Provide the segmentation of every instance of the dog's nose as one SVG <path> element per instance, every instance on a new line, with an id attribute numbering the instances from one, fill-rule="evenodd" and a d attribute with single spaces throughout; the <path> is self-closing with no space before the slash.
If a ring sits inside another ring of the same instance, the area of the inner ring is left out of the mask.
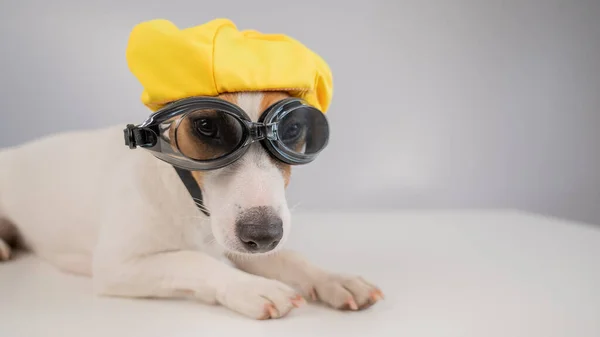
<path id="1" fill-rule="evenodd" d="M 283 236 L 283 228 L 281 219 L 272 207 L 261 206 L 248 209 L 241 213 L 236 223 L 236 234 L 247 250 L 254 253 L 260 253 L 267 252 L 275 248 Z"/>

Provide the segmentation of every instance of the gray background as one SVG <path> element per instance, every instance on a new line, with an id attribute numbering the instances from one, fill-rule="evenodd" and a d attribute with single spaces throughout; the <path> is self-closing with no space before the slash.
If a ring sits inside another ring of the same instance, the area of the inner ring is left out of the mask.
<path id="1" fill-rule="evenodd" d="M 330 146 L 314 164 L 295 170 L 289 193 L 291 205 L 301 209 L 359 209 L 511 207 L 600 224 L 600 0 L 429 1 L 271 1 L 261 0 L 201 1 L 197 0 L 59 1 L 0 0 L 0 146 L 14 145 L 53 132 L 142 121 L 148 113 L 139 100 L 141 88 L 127 67 L 124 54 L 129 32 L 136 23 L 155 18 L 167 18 L 183 29 L 219 17 L 231 18 L 240 28 L 292 35 L 323 56 L 334 72 L 335 96 L 329 115 L 333 128 Z"/>

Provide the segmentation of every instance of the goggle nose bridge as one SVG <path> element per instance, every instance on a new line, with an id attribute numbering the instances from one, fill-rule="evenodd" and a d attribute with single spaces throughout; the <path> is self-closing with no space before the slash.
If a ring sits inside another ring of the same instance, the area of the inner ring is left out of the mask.
<path id="1" fill-rule="evenodd" d="M 252 143 L 266 139 L 273 140 L 277 140 L 277 123 L 264 123 L 248 122 L 246 121 L 245 123 L 249 131 L 250 143 Z"/>

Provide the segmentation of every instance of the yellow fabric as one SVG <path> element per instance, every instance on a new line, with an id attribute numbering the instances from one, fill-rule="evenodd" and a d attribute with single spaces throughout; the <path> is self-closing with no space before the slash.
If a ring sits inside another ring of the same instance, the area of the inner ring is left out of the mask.
<path id="1" fill-rule="evenodd" d="M 293 38 L 280 34 L 264 34 L 253 30 L 239 31 L 232 21 L 220 18 L 201 25 L 181 30 L 168 20 L 159 19 L 140 23 L 132 30 L 127 47 L 126 56 L 129 68 L 143 86 L 142 101 L 146 106 L 155 111 L 171 101 L 192 96 L 215 96 L 221 93 L 251 91 L 265 91 L 274 90 L 287 92 L 293 96 L 301 98 L 325 113 L 329 107 L 333 90 L 332 75 L 329 67 L 321 57 Z"/>

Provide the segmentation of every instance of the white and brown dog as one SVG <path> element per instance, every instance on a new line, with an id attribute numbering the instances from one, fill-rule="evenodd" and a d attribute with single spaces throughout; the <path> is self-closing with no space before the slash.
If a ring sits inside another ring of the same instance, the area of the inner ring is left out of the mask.
<path id="1" fill-rule="evenodd" d="M 201 213 L 172 166 L 143 151 L 132 151 L 123 145 L 123 127 L 116 127 L 100 130 L 59 134 L 0 151 L 0 261 L 9 259 L 12 246 L 19 244 L 64 271 L 92 277 L 97 294 L 110 296 L 167 298 L 186 297 L 213 304 L 218 303 L 249 317 L 259 319 L 282 317 L 307 298 L 321 301 L 336 309 L 357 310 L 368 307 L 383 297 L 380 290 L 360 277 L 345 276 L 323 270 L 309 263 L 298 254 L 282 249 L 291 225 L 290 214 L 284 192 L 290 178 L 291 167 L 271 158 L 259 144 L 252 144 L 250 150 L 232 165 L 212 171 L 193 171 L 193 177 L 202 189 L 210 218 Z M 282 92 L 222 94 L 221 98 L 239 106 L 255 121 L 266 107 L 288 96 Z M 268 252 L 249 253 L 242 245 L 249 240 L 276 247 Z M 245 224 L 277 224 L 276 230 L 245 230 Z M 236 268 L 218 259 L 227 256 Z"/>

